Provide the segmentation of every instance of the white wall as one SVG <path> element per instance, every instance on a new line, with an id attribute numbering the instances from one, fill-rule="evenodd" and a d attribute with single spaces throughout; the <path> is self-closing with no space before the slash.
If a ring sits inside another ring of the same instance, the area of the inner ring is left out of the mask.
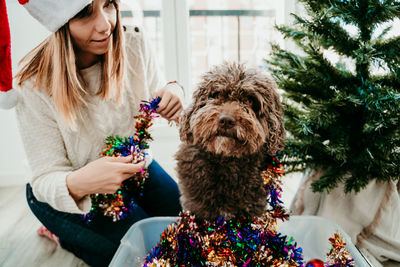
<path id="1" fill-rule="evenodd" d="M 0 110 L 0 123 L 1 127 L 0 136 L 0 186 L 14 185 L 24 183 L 28 171 L 25 154 L 16 123 L 15 109 L 9 110 Z M 16 0 L 6 0 L 8 12 L 11 34 L 11 44 L 12 58 L 13 74 L 15 74 L 17 69 L 17 64 L 22 57 L 43 40 L 49 33 L 43 26 L 30 16 L 22 6 Z"/>

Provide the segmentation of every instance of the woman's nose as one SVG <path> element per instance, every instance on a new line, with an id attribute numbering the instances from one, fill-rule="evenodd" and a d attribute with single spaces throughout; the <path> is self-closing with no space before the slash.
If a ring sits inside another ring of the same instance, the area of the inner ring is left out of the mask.
<path id="1" fill-rule="evenodd" d="M 111 25 L 109 21 L 108 17 L 106 13 L 100 11 L 100 12 L 97 13 L 94 23 L 95 23 L 95 30 L 98 32 L 103 33 L 109 33 L 111 28 Z"/>

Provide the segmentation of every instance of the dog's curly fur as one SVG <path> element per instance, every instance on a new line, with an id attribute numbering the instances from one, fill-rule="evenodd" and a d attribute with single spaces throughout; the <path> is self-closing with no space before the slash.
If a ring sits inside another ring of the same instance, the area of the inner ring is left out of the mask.
<path id="1" fill-rule="evenodd" d="M 180 136 L 182 143 L 176 155 L 182 206 L 193 213 L 198 217 L 206 219 L 213 219 L 221 215 L 229 217 L 236 216 L 259 216 L 265 211 L 267 203 L 262 179 L 260 174 L 269 158 L 284 147 L 285 133 L 281 106 L 274 81 L 265 74 L 255 69 L 247 69 L 242 65 L 234 63 L 225 63 L 215 67 L 204 75 L 197 89 L 194 93 L 192 105 L 185 110 L 180 122 Z"/>

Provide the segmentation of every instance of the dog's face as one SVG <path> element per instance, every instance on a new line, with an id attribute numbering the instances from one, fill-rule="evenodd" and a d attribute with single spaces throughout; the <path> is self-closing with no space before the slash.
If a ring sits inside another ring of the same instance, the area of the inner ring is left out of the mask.
<path id="1" fill-rule="evenodd" d="M 202 80 L 194 94 L 193 104 L 186 110 L 181 120 L 180 136 L 182 141 L 199 146 L 207 151 L 225 156 L 241 157 L 258 152 L 264 145 L 271 156 L 283 148 L 283 144 L 285 137 L 285 131 L 283 125 L 281 106 L 274 81 L 259 71 L 252 69 L 247 70 L 240 64 L 224 64 L 216 67 L 204 75 Z"/>

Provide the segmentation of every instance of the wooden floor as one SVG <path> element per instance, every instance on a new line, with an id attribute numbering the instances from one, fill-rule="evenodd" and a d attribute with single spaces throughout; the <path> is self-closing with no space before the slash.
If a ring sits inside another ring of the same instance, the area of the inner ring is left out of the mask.
<path id="1" fill-rule="evenodd" d="M 40 223 L 31 212 L 25 200 L 25 186 L 12 187 L 0 188 L 0 266 L 4 267 L 35 266 L 41 267 L 86 266 L 86 264 L 69 252 L 59 247 L 56 243 L 38 235 L 36 231 L 40 225 Z"/>

